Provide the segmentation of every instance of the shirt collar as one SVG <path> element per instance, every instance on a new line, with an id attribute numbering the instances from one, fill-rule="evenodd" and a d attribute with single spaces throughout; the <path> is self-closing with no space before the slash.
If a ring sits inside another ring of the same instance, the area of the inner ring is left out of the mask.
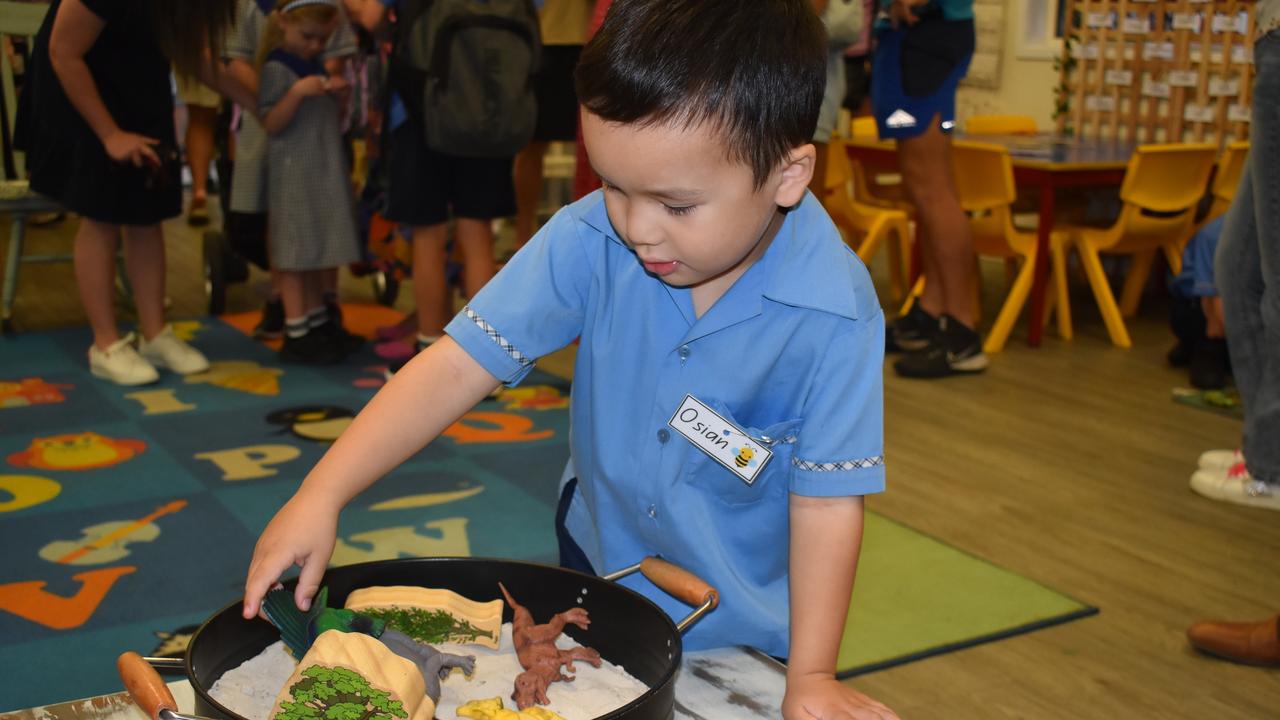
<path id="1" fill-rule="evenodd" d="M 763 297 L 780 304 L 822 311 L 855 320 L 859 318 L 859 302 L 864 300 L 855 283 L 856 275 L 850 268 L 852 251 L 842 242 L 831 242 L 830 238 L 841 238 L 839 232 L 815 196 L 807 191 L 801 203 L 788 212 L 770 246 L 756 264 L 755 272 L 745 273 L 729 292 L 736 294 L 745 289 L 737 287 L 746 281 Z M 601 191 L 596 191 L 588 202 L 584 203 L 579 217 L 581 221 L 620 245 L 626 247 L 611 225 Z M 862 307 L 862 315 L 870 314 Z"/>
<path id="2" fill-rule="evenodd" d="M 313 75 L 327 75 L 323 65 L 318 59 L 306 60 L 281 48 L 277 47 L 268 54 L 267 61 L 276 61 L 283 64 L 301 78 Z"/>
<path id="3" fill-rule="evenodd" d="M 842 241 L 840 233 L 815 196 L 807 191 L 802 202 L 788 213 L 771 246 L 759 262 L 766 264 L 762 293 L 765 298 L 784 305 L 822 311 L 855 320 L 859 318 L 861 301 L 865 300 L 856 282 L 857 274 L 849 265 L 861 263 L 851 257 L 853 251 Z M 869 314 L 864 307 L 861 314 Z"/>

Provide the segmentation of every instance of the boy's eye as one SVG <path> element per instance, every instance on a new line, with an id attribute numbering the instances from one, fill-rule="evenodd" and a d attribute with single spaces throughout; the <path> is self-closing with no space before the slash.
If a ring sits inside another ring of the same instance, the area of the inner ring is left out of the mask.
<path id="1" fill-rule="evenodd" d="M 673 206 L 663 204 L 668 213 L 674 216 L 682 216 L 687 215 L 692 212 L 695 206 L 694 205 L 684 206 Z"/>

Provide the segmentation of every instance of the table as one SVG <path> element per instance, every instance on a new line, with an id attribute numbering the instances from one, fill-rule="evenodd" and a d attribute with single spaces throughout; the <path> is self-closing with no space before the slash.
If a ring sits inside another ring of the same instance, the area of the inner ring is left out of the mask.
<path id="1" fill-rule="evenodd" d="M 675 687 L 675 707 L 673 720 L 705 720 L 730 717 L 745 720 L 756 718 L 775 720 L 779 717 L 785 686 L 785 667 L 771 657 L 750 648 L 727 648 L 685 653 Z M 0 715 L 0 720 L 150 720 L 132 701 L 124 691 L 118 693 L 23 710 Z M 189 682 L 184 679 L 169 684 L 181 713 L 194 713 L 194 692 Z"/>
<path id="2" fill-rule="evenodd" d="M 957 139 L 1001 144 L 1010 150 L 1016 184 L 1022 187 L 1034 187 L 1040 190 L 1037 236 L 1037 252 L 1031 298 L 1028 345 L 1038 347 L 1042 341 L 1045 294 L 1049 265 L 1049 240 L 1055 212 L 1055 194 L 1058 188 L 1086 186 L 1117 186 L 1122 183 L 1128 162 L 1136 147 L 1136 143 L 1115 140 L 1056 137 L 1050 134 L 997 136 L 957 135 Z M 847 143 L 849 155 L 869 167 L 896 167 L 896 149 L 892 140 L 855 139 Z"/>

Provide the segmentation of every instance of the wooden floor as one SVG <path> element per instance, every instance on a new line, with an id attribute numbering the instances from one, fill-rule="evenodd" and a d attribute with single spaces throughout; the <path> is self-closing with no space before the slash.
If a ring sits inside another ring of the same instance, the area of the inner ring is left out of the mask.
<path id="1" fill-rule="evenodd" d="M 1100 608 L 1098 616 L 858 678 L 852 684 L 896 709 L 905 718 L 1216 718 L 1280 718 L 1280 671 L 1242 667 L 1196 655 L 1185 643 L 1184 628 L 1201 617 L 1259 619 L 1280 609 L 1280 512 L 1235 507 L 1203 499 L 1188 490 L 1188 479 L 1200 450 L 1238 445 L 1239 422 L 1170 402 L 1170 387 L 1185 384 L 1185 374 L 1165 367 L 1162 356 L 1171 342 L 1162 310 L 1154 305 L 1131 323 L 1135 349 L 1113 349 L 1083 285 L 1075 287 L 1077 339 L 1067 344 L 1050 336 L 1041 349 L 1030 350 L 1017 334 L 985 375 L 937 382 L 904 381 L 886 371 L 886 423 L 889 491 L 869 500 L 870 507 L 951 544 Z M 20 330 L 83 324 L 69 265 L 25 268 L 14 319 Z M 168 229 L 172 315 L 189 316 L 203 312 L 198 236 L 176 221 Z M 52 230 L 32 230 L 32 244 L 66 247 L 74 220 Z M 246 310 L 260 304 L 254 282 L 232 288 L 230 310 Z M 344 278 L 344 300 L 368 299 L 370 286 L 364 280 Z M 568 360 L 563 354 L 548 364 L 564 368 Z"/>

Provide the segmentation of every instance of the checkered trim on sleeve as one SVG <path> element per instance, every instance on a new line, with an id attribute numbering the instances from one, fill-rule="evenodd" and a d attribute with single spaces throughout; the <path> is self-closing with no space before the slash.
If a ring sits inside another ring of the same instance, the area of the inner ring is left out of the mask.
<path id="1" fill-rule="evenodd" d="M 463 312 L 467 318 L 473 322 L 510 357 L 522 366 L 532 365 L 534 361 L 525 356 L 511 343 L 507 340 L 492 326 L 469 306 L 465 306 Z"/>
<path id="2" fill-rule="evenodd" d="M 802 470 L 816 472 L 829 472 L 871 468 L 885 465 L 883 455 L 868 458 L 826 463 L 816 463 L 792 457 L 792 464 Z"/>

